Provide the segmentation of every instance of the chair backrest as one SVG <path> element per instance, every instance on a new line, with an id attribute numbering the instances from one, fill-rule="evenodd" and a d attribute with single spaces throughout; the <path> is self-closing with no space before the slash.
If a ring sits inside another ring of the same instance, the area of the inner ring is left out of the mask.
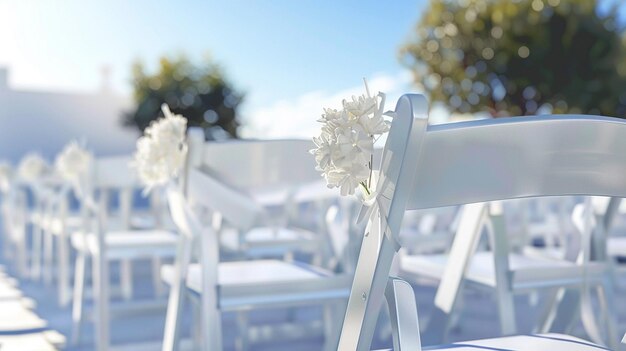
<path id="1" fill-rule="evenodd" d="M 314 145 L 310 140 L 234 140 L 223 142 L 204 142 L 203 133 L 191 127 L 188 134 L 189 152 L 189 161 L 184 182 L 188 188 L 195 177 L 205 173 L 210 179 L 205 181 L 210 183 L 214 193 L 200 191 L 206 194 L 205 199 L 211 210 L 221 213 L 228 222 L 241 230 L 247 230 L 267 218 L 263 204 L 258 195 L 268 194 L 274 198 L 273 203 L 288 206 L 296 202 L 303 202 L 336 196 L 336 194 L 325 187 L 319 173 L 315 169 L 314 157 L 308 152 Z M 187 190 L 187 194 L 195 196 L 194 191 Z"/>
<path id="2" fill-rule="evenodd" d="M 340 341 L 339 350 L 365 350 L 369 348 L 376 319 L 373 315 L 378 313 L 398 240 L 399 227 L 406 209 L 420 209 L 537 196 L 590 195 L 622 197 L 626 195 L 626 153 L 626 122 L 620 119 L 595 116 L 571 115 L 497 119 L 465 122 L 427 127 L 428 106 L 424 97 L 419 95 L 404 95 L 399 100 L 383 155 L 381 170 L 389 184 L 383 187 L 379 204 L 381 211 L 371 216 L 360 254 L 359 260 Z"/>
<path id="3" fill-rule="evenodd" d="M 408 158 L 418 158 L 418 171 L 411 176 L 414 180 L 411 197 L 407 208 L 427 208 L 466 203 L 539 196 L 578 195 L 623 196 L 626 192 L 626 180 L 622 175 L 626 168 L 626 154 L 620 151 L 626 147 L 626 125 L 623 120 L 608 117 L 577 115 L 549 116 L 514 118 L 504 118 L 431 126 L 423 137 L 423 151 L 419 157 L 414 148 L 410 148 Z"/>
<path id="4" fill-rule="evenodd" d="M 132 155 L 123 155 L 121 156 L 116 156 L 95 158 L 92 162 L 89 173 L 76 184 L 78 188 L 77 197 L 83 205 L 89 203 L 96 205 L 96 196 L 98 200 L 97 204 L 99 208 L 101 219 L 106 222 L 109 215 L 110 198 L 111 194 L 117 194 L 118 198 L 117 205 L 121 225 L 126 228 L 130 227 L 130 220 L 132 208 L 134 191 L 140 188 L 141 186 L 135 171 L 132 167 Z M 106 227 L 106 223 L 102 224 Z"/>
<path id="5" fill-rule="evenodd" d="M 233 187 L 242 189 L 283 187 L 296 186 L 321 180 L 320 175 L 315 169 L 314 157 L 307 152 L 315 146 L 310 140 L 232 140 L 223 142 L 208 142 L 203 145 L 202 156 L 202 168 L 214 177 Z"/>

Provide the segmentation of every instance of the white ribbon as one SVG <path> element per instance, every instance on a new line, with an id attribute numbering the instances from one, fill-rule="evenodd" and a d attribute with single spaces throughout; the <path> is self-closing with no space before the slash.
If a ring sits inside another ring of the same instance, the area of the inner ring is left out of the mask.
<path id="1" fill-rule="evenodd" d="M 357 218 L 357 223 L 361 223 L 367 217 L 373 224 L 375 219 L 373 216 L 379 215 L 381 231 L 393 244 L 396 251 L 400 249 L 401 245 L 397 237 L 395 237 L 389 228 L 388 221 L 389 210 L 395 190 L 395 185 L 382 171 L 372 173 L 374 179 L 378 178 L 376 186 L 368 196 L 364 195 L 362 201 L 363 203 Z M 387 154 L 383 161 L 382 169 L 387 170 L 389 161 L 391 158 L 391 152 L 387 150 Z"/>

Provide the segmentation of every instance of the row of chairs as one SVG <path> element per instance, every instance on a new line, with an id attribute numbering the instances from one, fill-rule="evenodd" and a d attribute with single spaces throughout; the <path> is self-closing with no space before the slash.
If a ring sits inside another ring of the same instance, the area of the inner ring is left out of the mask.
<path id="1" fill-rule="evenodd" d="M 186 171 L 179 188 L 155 189 L 150 195 L 150 206 L 139 213 L 134 210 L 138 183 L 128 157 L 95 158 L 89 178 L 79 184 L 83 188 L 73 188 L 54 176 L 44 176 L 35 183 L 14 184 L 15 201 L 5 197 L 6 218 L 15 219 L 18 212 L 31 219 L 33 257 L 26 272 L 32 277 L 57 284 L 61 305 L 72 297 L 73 332 L 72 343 L 78 344 L 84 317 L 85 296 L 93 295 L 97 348 L 107 350 L 110 337 L 109 320 L 119 310 L 147 306 L 136 304 L 110 305 L 109 296 L 121 295 L 126 299 L 131 299 L 133 282 L 131 262 L 143 259 L 153 260 L 154 288 L 163 282 L 171 287 L 164 339 L 165 349 L 174 349 L 178 343 L 183 301 L 204 306 L 198 316 L 206 336 L 204 346 L 212 349 L 221 343 L 219 316 L 222 312 L 237 311 L 241 348 L 247 348 L 248 332 L 247 313 L 255 308 L 291 308 L 308 305 L 324 306 L 322 328 L 330 341 L 336 338 L 351 279 L 347 274 L 334 274 L 345 270 L 341 252 L 348 240 L 329 239 L 326 227 L 328 211 L 336 196 L 320 182 L 309 158 L 295 168 L 301 171 L 297 175 L 286 164 L 281 171 L 276 169 L 276 163 L 292 154 L 306 153 L 311 143 L 297 140 L 270 142 L 238 142 L 219 144 L 205 144 L 202 137 L 194 139 L 190 136 L 190 158 L 195 155 L 195 163 Z M 111 286 L 111 265 L 120 262 L 120 292 Z M 311 215 L 307 223 L 297 223 L 301 219 L 295 209 L 305 203 Z M 27 238 L 24 222 L 7 230 L 22 238 Z M 69 290 L 71 259 L 74 258 L 73 293 Z M 234 159 L 259 161 L 256 165 L 233 163 Z M 26 187 L 32 194 L 34 205 L 28 206 Z M 265 164 L 275 164 L 275 169 L 264 174 Z M 304 257 L 310 264 L 297 260 L 296 255 Z M 94 288 L 88 289 L 89 275 Z M 73 196 L 79 203 L 71 205 Z M 87 268 L 91 262 L 91 276 Z M 29 256 L 24 246 L 24 257 Z"/>
<path id="2" fill-rule="evenodd" d="M 429 345 L 444 342 L 459 313 L 463 288 L 493 291 L 496 297 L 502 334 L 518 334 L 513 295 L 548 290 L 548 298 L 533 332 L 569 332 L 579 307 L 589 338 L 615 346 L 618 335 L 610 306 L 613 291 L 612 270 L 605 252 L 606 236 L 620 203 L 615 198 L 602 210 L 589 200 L 571 207 L 571 224 L 579 245 L 566 245 L 563 207 L 559 207 L 557 220 L 550 216 L 540 225 L 548 248 L 527 253 L 527 241 L 537 239 L 526 218 L 521 221 L 522 244 L 513 244 L 504 204 L 496 200 L 536 195 L 621 195 L 619 190 L 558 169 L 533 183 L 523 178 L 545 174 L 528 172 L 546 163 L 536 155 L 541 149 L 528 144 L 523 135 L 506 141 L 484 131 L 500 127 L 504 132 L 559 122 L 551 119 L 530 120 L 527 124 L 484 122 L 426 128 L 426 105 L 420 96 L 403 96 L 381 161 L 383 174 L 394 184 L 377 205 L 384 210 L 370 218 L 367 231 L 354 221 L 359 207 L 353 202 L 338 198 L 322 184 L 307 151 L 312 146 L 306 141 L 257 141 L 205 143 L 202 134 L 190 128 L 188 163 L 178 183 L 152 191 L 150 205 L 141 214 L 134 210 L 138 185 L 128 157 L 98 158 L 79 189 L 49 176 L 27 185 L 34 197 L 34 206 L 28 206 L 23 184 L 16 183 L 3 202 L 6 230 L 16 247 L 16 265 L 21 273 L 27 271 L 26 221 L 32 222 L 33 244 L 32 276 L 58 283 L 61 304 L 73 297 L 74 342 L 78 342 L 88 275 L 87 264 L 91 260 L 97 349 L 109 349 L 112 287 L 110 280 L 111 262 L 120 262 L 121 296 L 131 298 L 133 281 L 130 261 L 152 259 L 154 291 L 162 291 L 162 280 L 170 289 L 162 350 L 174 350 L 179 346 L 185 301 L 194 305 L 202 350 L 222 349 L 221 313 L 236 311 L 240 348 L 247 348 L 251 328 L 246 314 L 259 308 L 290 308 L 309 305 L 322 306 L 326 350 L 335 349 L 338 341 L 341 350 L 368 349 L 383 296 L 388 300 L 395 349 L 420 349 L 414 297 L 405 280 L 419 286 L 424 278 L 438 281 L 434 312 L 423 331 Z M 557 349 L 585 342 L 565 336 L 538 336 L 534 339 L 520 337 L 472 343 L 492 347 L 537 346 L 531 349 Z M 405 209 L 421 209 L 450 206 L 423 214 L 417 222 L 402 221 Z M 496 153 L 499 143 L 510 145 L 513 151 L 531 158 L 524 163 L 512 164 L 510 158 L 519 154 Z M 590 311 L 590 288 L 596 289 L 603 312 Z M 75 256 L 73 293 L 69 294 L 71 258 Z M 562 154 L 569 144 L 541 145 Z M 308 206 L 312 207 L 309 225 L 300 225 Z M 387 278 L 395 259 L 396 274 L 404 279 Z M 551 255 L 555 249 L 564 248 L 562 257 Z M 564 118 L 577 126 L 586 120 Z M 441 161 L 441 150 L 447 151 L 448 163 Z M 71 206 L 72 192 L 81 206 Z M 487 234 L 486 244 L 480 243 L 483 232 Z M 555 143 L 563 139 L 554 131 Z M 568 187 L 557 182 L 566 179 Z M 311 257 L 305 264 L 301 256 Z"/>

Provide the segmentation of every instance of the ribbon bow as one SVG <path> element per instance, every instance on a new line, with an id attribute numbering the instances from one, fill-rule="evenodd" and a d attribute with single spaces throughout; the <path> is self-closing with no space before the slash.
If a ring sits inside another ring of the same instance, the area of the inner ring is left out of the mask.
<path id="1" fill-rule="evenodd" d="M 391 203 L 395 190 L 395 184 L 385 175 L 384 171 L 371 173 L 374 179 L 378 178 L 376 186 L 369 195 L 363 195 L 362 201 L 362 205 L 357 218 L 357 223 L 360 223 L 367 218 L 373 223 L 375 219 L 373 216 L 379 215 L 381 230 L 384 234 L 394 245 L 396 252 L 401 246 L 399 240 L 393 234 L 389 228 L 388 221 L 388 216 Z M 391 156 L 389 149 L 386 156 L 383 160 L 382 170 L 386 170 Z"/>

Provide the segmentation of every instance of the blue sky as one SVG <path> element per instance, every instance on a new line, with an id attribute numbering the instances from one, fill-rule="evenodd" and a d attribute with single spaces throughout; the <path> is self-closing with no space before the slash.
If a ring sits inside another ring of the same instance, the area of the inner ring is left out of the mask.
<path id="1" fill-rule="evenodd" d="M 406 72 L 397 59 L 398 47 L 407 39 L 428 0 L 404 1 L 308 1 L 282 0 L 267 1 L 145 0 L 117 0 L 95 1 L 73 0 L 0 0 L 0 64 L 11 68 L 11 83 L 15 88 L 57 90 L 97 90 L 101 82 L 101 68 L 106 65 L 111 68 L 113 88 L 123 93 L 130 93 L 129 79 L 131 62 L 139 58 L 149 65 L 156 63 L 159 56 L 183 53 L 198 61 L 207 54 L 223 65 L 228 75 L 239 89 L 248 93 L 244 113 L 248 118 L 269 119 L 280 109 L 286 114 L 299 113 L 304 106 L 316 106 L 313 98 L 326 101 L 359 85 L 363 76 L 382 84 L 374 89 L 386 88 L 405 91 L 410 88 Z M 620 0 L 604 0 L 605 5 Z"/>
<path id="2" fill-rule="evenodd" d="M 98 1 L 64 0 L 56 1 L 0 0 L 0 65 L 11 66 L 13 85 L 17 87 L 74 90 L 95 89 L 99 86 L 101 67 L 107 65 L 112 68 L 114 85 L 117 90 L 129 91 L 128 82 L 131 62 L 137 58 L 153 64 L 160 55 L 183 53 L 198 61 L 207 54 L 222 64 L 233 81 L 256 100 L 289 99 L 310 90 L 333 89 L 353 85 L 363 77 L 379 72 L 396 72 L 401 70 L 396 55 L 398 46 L 403 43 L 426 1 L 365 2 L 359 1 L 326 2 L 318 1 L 192 1 L 116 0 Z"/>

